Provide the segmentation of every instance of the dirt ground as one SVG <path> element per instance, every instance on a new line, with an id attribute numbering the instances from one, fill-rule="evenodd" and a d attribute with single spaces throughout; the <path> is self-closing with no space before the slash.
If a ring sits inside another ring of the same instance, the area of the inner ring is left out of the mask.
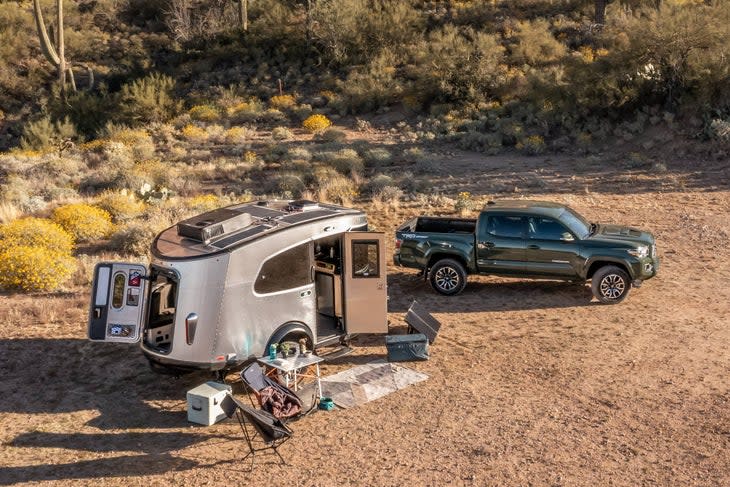
<path id="1" fill-rule="evenodd" d="M 296 436 L 280 450 L 290 465 L 280 466 L 270 457 L 261 458 L 254 472 L 240 458 L 246 449 L 236 422 L 227 421 L 207 428 L 186 422 L 185 392 L 208 378 L 194 375 L 175 380 L 151 372 L 137 346 L 89 343 L 85 338 L 87 296 L 84 291 L 58 296 L 0 296 L 0 486 L 16 483 L 65 485 L 290 485 L 313 486 L 376 485 L 626 485 L 730 485 L 730 230 L 730 171 L 728 163 L 666 163 L 664 168 L 629 168 L 595 159 L 491 157 L 449 152 L 440 175 L 433 180 L 433 192 L 471 191 L 476 197 L 531 197 L 567 202 L 591 220 L 634 225 L 655 232 L 662 263 L 659 276 L 633 291 L 623 304 L 608 307 L 594 302 L 586 285 L 474 277 L 459 297 L 438 296 L 412 272 L 389 267 L 390 322 L 400 333 L 405 311 L 415 298 L 443 323 L 430 360 L 406 365 L 429 375 L 429 380 L 356 408 L 314 413 L 292 424 Z M 449 206 L 428 208 L 414 202 L 387 209 L 368 208 L 374 225 L 390 234 L 404 219 L 424 212 L 449 213 Z M 385 355 L 382 336 L 356 339 L 355 353 L 324 365 L 324 376 Z M 242 398 L 241 384 L 234 384 L 234 392 Z"/>

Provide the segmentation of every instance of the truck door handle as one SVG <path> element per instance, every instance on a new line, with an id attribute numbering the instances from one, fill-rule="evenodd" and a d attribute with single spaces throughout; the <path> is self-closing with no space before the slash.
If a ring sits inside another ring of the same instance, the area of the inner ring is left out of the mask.
<path id="1" fill-rule="evenodd" d="M 527 249 L 532 249 L 537 250 L 535 249 L 540 249 L 540 246 L 538 245 L 532 244 L 527 246 Z"/>
<path id="2" fill-rule="evenodd" d="M 492 242 L 486 241 L 480 241 L 478 244 L 478 248 L 483 249 L 488 248 L 492 248 L 496 245 Z"/>

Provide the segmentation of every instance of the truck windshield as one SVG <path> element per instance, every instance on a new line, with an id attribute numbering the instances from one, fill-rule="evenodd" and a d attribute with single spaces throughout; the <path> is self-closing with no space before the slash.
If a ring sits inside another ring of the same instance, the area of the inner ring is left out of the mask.
<path id="1" fill-rule="evenodd" d="M 591 225 L 579 214 L 573 210 L 566 207 L 559 217 L 559 220 L 569 228 L 579 239 L 586 239 L 590 234 Z"/>

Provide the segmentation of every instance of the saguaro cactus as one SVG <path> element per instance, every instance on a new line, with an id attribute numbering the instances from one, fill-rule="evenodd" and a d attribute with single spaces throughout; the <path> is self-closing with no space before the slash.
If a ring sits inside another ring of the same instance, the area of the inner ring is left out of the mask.
<path id="1" fill-rule="evenodd" d="M 54 45 L 48 34 L 43 18 L 39 0 L 33 0 L 34 16 L 42 51 L 47 60 L 57 68 L 61 96 L 65 101 L 66 95 L 66 91 L 67 75 L 70 82 L 72 90 L 76 92 L 76 86 L 72 66 L 66 61 L 65 54 L 63 8 L 63 0 L 56 0 L 57 12 L 56 45 Z M 88 67 L 86 67 L 89 77 L 89 88 L 93 87 L 93 71 Z"/>

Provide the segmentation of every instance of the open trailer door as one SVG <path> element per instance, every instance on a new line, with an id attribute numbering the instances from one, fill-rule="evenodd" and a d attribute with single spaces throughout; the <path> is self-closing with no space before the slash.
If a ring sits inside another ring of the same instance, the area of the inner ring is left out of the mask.
<path id="1" fill-rule="evenodd" d="M 144 317 L 143 311 L 146 294 L 146 267 L 141 264 L 132 263 L 104 262 L 96 265 L 93 278 L 88 329 L 88 338 L 93 341 L 122 342 L 131 343 L 139 341 Z"/>
<path id="2" fill-rule="evenodd" d="M 345 329 L 348 334 L 367 333 L 387 333 L 387 289 L 385 243 L 385 235 L 381 232 L 346 232 L 344 236 L 344 255 L 345 259 L 343 264 L 344 284 L 344 321 Z"/>

